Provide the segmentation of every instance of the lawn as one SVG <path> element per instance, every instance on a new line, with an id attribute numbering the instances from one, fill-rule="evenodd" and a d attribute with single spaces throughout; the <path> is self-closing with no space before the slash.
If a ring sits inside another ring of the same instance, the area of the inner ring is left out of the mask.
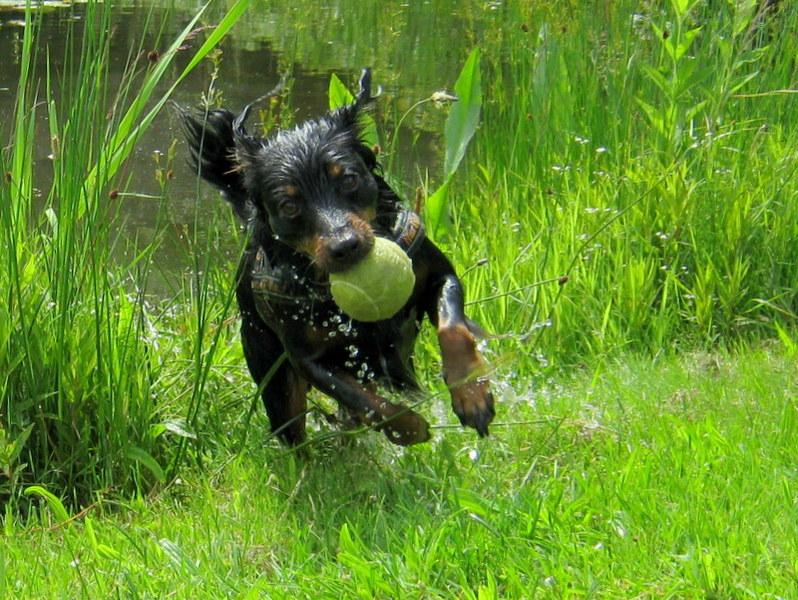
<path id="1" fill-rule="evenodd" d="M 777 344 L 738 353 L 694 354 L 658 360 L 628 356 L 602 370 L 537 380 L 501 402 L 493 436 L 481 441 L 458 429 L 438 429 L 432 443 L 401 451 L 375 434 L 326 440 L 315 447 L 307 462 L 253 437 L 239 452 L 219 452 L 165 489 L 138 499 L 99 498 L 87 511 L 65 524 L 48 508 L 26 524 L 7 518 L 0 553 L 0 596 L 7 598 L 520 598 L 794 598 L 798 592 L 798 385 L 795 379 L 796 356 Z"/>

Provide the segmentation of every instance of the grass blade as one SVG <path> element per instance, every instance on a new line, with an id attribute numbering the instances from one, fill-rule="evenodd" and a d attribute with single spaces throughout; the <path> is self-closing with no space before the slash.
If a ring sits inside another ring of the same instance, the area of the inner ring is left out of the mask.
<path id="1" fill-rule="evenodd" d="M 469 55 L 455 85 L 455 94 L 458 99 L 451 107 L 445 126 L 445 135 L 446 151 L 444 167 L 444 183 L 425 201 L 425 219 L 428 232 L 431 238 L 435 239 L 449 230 L 450 222 L 448 203 L 448 192 L 452 179 L 464 156 L 467 147 L 478 127 L 481 109 L 481 96 L 480 54 L 478 46 Z"/>

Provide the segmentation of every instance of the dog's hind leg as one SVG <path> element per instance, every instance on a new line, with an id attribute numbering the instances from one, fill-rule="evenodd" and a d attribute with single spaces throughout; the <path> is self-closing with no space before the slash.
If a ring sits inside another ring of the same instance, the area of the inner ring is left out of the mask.
<path id="1" fill-rule="evenodd" d="M 297 445 L 305 440 L 306 409 L 306 398 L 309 387 L 305 379 L 301 377 L 284 357 L 282 345 L 274 332 L 262 324 L 252 320 L 244 319 L 241 330 L 241 339 L 245 356 L 250 373 L 261 390 L 261 394 L 270 423 L 272 432 L 287 444 L 293 446 Z"/>

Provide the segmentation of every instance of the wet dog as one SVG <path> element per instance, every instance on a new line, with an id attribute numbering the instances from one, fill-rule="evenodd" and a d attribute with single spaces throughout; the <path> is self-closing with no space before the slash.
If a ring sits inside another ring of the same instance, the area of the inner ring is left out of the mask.
<path id="1" fill-rule="evenodd" d="M 194 166 L 200 176 L 219 190 L 248 228 L 249 242 L 240 263 L 236 293 L 241 316 L 241 338 L 248 367 L 261 392 L 273 432 L 289 445 L 297 445 L 305 439 L 306 394 L 311 386 L 327 394 L 362 423 L 380 429 L 394 444 L 409 445 L 429 440 L 429 424 L 419 413 L 378 395 L 378 383 L 394 390 L 418 390 L 412 359 L 413 347 L 425 314 L 436 328 L 442 355 L 444 378 L 451 393 L 453 409 L 462 424 L 485 436 L 494 414 L 494 403 L 469 320 L 465 317 L 463 288 L 449 260 L 425 235 L 419 217 L 407 209 L 383 178 L 373 149 L 362 140 L 361 112 L 372 99 L 369 70 L 364 70 L 354 103 L 264 139 L 247 132 L 244 125 L 251 107 L 237 115 L 223 108 L 200 113 L 181 111 Z M 374 322 L 352 321 L 331 299 L 328 275 L 348 270 L 370 252 L 376 235 L 397 242 L 411 258 L 416 281 L 410 298 L 394 317 Z"/>

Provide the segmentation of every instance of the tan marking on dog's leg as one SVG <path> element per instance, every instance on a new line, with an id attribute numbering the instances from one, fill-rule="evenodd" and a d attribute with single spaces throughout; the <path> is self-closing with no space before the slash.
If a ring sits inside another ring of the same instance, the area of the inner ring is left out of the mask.
<path id="1" fill-rule="evenodd" d="M 442 325 L 437 332 L 442 353 L 444 378 L 451 391 L 453 409 L 463 425 L 475 428 L 480 435 L 487 435 L 488 425 L 495 414 L 493 397 L 489 389 L 489 384 L 485 376 L 485 364 L 476 347 L 476 341 L 473 335 L 464 324 Z"/>

